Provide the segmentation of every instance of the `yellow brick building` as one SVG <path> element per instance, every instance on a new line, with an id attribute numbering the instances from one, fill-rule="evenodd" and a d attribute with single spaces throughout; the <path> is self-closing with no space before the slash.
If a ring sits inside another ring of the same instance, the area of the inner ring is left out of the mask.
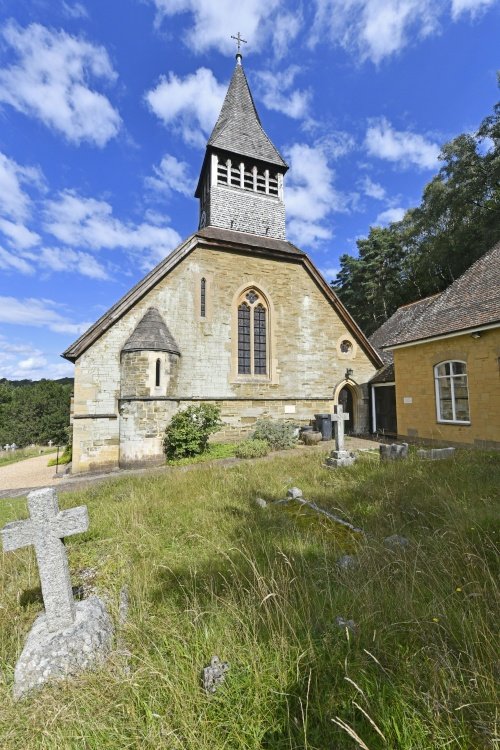
<path id="1" fill-rule="evenodd" d="M 199 230 L 185 241 L 117 303 L 63 354 L 76 365 L 73 413 L 73 470 L 77 472 L 161 462 L 163 431 L 175 412 L 196 401 L 218 404 L 225 427 L 217 438 L 247 434 L 258 418 L 288 419 L 299 425 L 309 422 L 317 412 L 331 412 L 339 400 L 349 405 L 352 432 L 366 432 L 369 427 L 369 381 L 381 364 L 381 359 L 306 254 L 285 239 L 284 177 L 287 165 L 262 129 L 238 54 L 236 67 L 218 120 L 209 140 L 196 194 L 200 202 Z"/>
<path id="2" fill-rule="evenodd" d="M 400 309 L 371 337 L 371 342 L 385 352 L 392 352 L 394 362 L 397 433 L 404 438 L 450 445 L 462 445 L 500 449 L 500 242 L 488 252 L 442 293 Z"/>

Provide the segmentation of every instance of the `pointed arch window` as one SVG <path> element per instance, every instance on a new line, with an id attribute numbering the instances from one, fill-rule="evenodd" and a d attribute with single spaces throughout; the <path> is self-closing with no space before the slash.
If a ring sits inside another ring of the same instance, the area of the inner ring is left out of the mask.
<path id="1" fill-rule="evenodd" d="M 263 297 L 256 289 L 250 289 L 242 294 L 238 302 L 238 374 L 245 375 L 255 375 L 264 376 L 268 374 L 268 307 Z"/>

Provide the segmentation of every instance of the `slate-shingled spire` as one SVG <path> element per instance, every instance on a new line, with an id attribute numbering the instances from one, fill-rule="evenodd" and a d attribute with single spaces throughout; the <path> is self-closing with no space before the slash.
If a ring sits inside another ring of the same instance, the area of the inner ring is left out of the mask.
<path id="1" fill-rule="evenodd" d="M 207 149 L 195 196 L 200 199 L 200 218 L 199 227 L 211 226 L 272 237 L 285 240 L 285 212 L 283 190 L 283 178 L 288 166 L 262 127 L 241 62 L 242 57 L 239 52 L 236 56 L 237 62 L 220 114 L 207 144 Z"/>

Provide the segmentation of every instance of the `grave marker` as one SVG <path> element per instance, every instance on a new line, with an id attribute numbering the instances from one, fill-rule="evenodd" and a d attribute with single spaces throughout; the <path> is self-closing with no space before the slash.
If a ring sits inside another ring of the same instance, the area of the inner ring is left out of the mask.
<path id="1" fill-rule="evenodd" d="M 8 552 L 33 544 L 39 569 L 42 593 L 47 619 L 47 629 L 53 631 L 58 630 L 72 624 L 75 618 L 75 609 L 66 551 L 63 541 L 63 537 L 87 531 L 89 523 L 87 508 L 82 506 L 64 511 L 59 511 L 56 491 L 52 487 L 33 491 L 28 494 L 28 507 L 31 520 L 8 523 L 1 532 L 4 550 Z"/>
<path id="2" fill-rule="evenodd" d="M 334 413 L 332 416 L 332 422 L 334 422 L 335 430 L 335 451 L 344 451 L 344 422 L 350 419 L 350 413 L 344 413 L 342 405 L 338 405 L 334 407 Z"/>

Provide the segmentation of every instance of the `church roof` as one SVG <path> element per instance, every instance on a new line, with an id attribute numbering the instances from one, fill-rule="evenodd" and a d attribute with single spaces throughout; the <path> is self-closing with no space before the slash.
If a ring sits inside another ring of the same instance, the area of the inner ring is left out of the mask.
<path id="1" fill-rule="evenodd" d="M 198 247 L 206 247 L 215 251 L 247 254 L 253 257 L 264 257 L 279 261 L 295 262 L 302 265 L 319 287 L 349 331 L 355 338 L 376 367 L 383 365 L 380 356 L 370 343 L 349 313 L 306 254 L 287 241 L 212 227 L 206 227 L 189 237 L 162 261 L 145 277 L 140 281 L 69 347 L 62 356 L 71 361 L 75 361 L 124 315 L 191 253 Z"/>
<path id="2" fill-rule="evenodd" d="M 174 338 L 168 328 L 159 312 L 156 308 L 151 307 L 142 318 L 129 338 L 123 347 L 121 352 L 146 351 L 155 351 L 168 352 L 176 354 L 180 354 L 180 350 L 176 343 Z"/>
<path id="3" fill-rule="evenodd" d="M 453 335 L 487 326 L 500 324 L 500 242 L 480 258 L 461 276 L 452 283 L 445 291 L 416 303 L 402 307 L 371 337 L 372 344 L 376 341 L 375 346 L 390 347 L 413 343 L 446 335 Z M 384 336 L 378 335 L 386 327 Z"/>
<path id="4" fill-rule="evenodd" d="M 242 65 L 237 63 L 217 122 L 208 141 L 209 146 L 280 166 L 287 170 L 288 166 L 263 129 L 249 87 Z"/>

